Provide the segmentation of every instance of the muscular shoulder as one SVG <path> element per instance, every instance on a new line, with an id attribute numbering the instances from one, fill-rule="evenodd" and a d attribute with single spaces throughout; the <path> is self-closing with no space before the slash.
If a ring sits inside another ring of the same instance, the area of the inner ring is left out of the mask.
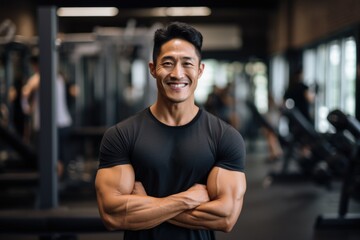
<path id="1" fill-rule="evenodd" d="M 208 128 L 211 138 L 215 146 L 216 151 L 217 161 L 216 165 L 229 170 L 244 171 L 245 163 L 245 154 L 246 154 L 244 141 L 239 131 L 226 122 L 211 114 L 204 111 L 204 118 L 202 123 Z"/>
<path id="2" fill-rule="evenodd" d="M 203 115 L 201 124 L 207 127 L 210 133 L 212 134 L 216 134 L 216 138 L 217 137 L 220 139 L 224 134 L 233 134 L 237 135 L 241 137 L 240 133 L 232 126 L 218 117 L 204 110 L 203 111 Z"/>
<path id="3" fill-rule="evenodd" d="M 129 164 L 129 157 L 133 148 L 133 144 L 138 133 L 139 126 L 143 124 L 144 118 L 146 114 L 146 110 L 144 110 L 126 119 L 107 129 L 104 134 L 101 142 L 100 149 L 99 157 L 100 163 L 100 168 L 105 167 L 109 167 L 121 164 Z"/>

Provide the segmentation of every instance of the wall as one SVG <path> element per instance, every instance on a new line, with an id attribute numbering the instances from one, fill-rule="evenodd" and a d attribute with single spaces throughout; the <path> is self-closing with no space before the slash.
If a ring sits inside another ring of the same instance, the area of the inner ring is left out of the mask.
<path id="1" fill-rule="evenodd" d="M 15 24 L 16 28 L 16 35 L 20 35 L 26 37 L 32 37 L 36 35 L 36 20 L 34 16 L 36 16 L 36 8 L 35 4 L 31 1 L 21 0 L 14 1 L 10 1 L 6 3 L 6 7 L 1 7 L 0 12 L 0 24 L 7 19 L 11 20 Z"/>
<path id="2" fill-rule="evenodd" d="M 360 1 L 356 0 L 281 0 L 278 8 L 275 12 L 270 21 L 271 28 L 269 30 L 269 53 L 283 52 L 288 49 L 295 48 L 299 48 L 342 30 L 353 25 L 360 23 Z"/>

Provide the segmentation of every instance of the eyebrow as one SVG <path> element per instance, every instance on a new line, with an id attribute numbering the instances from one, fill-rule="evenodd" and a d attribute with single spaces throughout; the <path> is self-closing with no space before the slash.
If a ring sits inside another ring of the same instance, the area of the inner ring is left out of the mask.
<path id="1" fill-rule="evenodd" d="M 174 60 L 176 59 L 172 56 L 165 56 L 161 58 L 162 61 L 167 60 Z M 182 60 L 188 60 L 195 61 L 195 58 L 191 57 L 185 57 L 187 56 L 179 58 Z"/>

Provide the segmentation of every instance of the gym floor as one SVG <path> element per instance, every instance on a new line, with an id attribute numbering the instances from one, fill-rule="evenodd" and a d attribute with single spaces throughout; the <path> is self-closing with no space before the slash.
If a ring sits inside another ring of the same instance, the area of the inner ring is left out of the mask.
<path id="1" fill-rule="evenodd" d="M 267 148 L 264 140 L 260 139 L 248 145 L 246 172 L 248 185 L 242 213 L 234 229 L 229 233 L 216 232 L 217 240 L 323 240 L 360 240 L 360 227 L 353 229 L 339 229 L 335 227 L 322 229 L 315 229 L 315 223 L 318 216 L 323 215 L 336 214 L 338 210 L 340 182 L 335 182 L 331 190 L 308 181 L 286 182 L 273 182 L 269 184 L 266 180 L 270 171 L 278 169 L 280 163 L 270 164 L 264 162 L 267 156 Z M 74 209 L 92 212 L 97 212 L 95 196 L 91 184 L 85 190 L 69 192 L 65 192 L 60 195 L 60 207 L 69 211 Z M 0 212 L 11 210 L 21 211 L 32 208 L 34 198 L 32 193 L 13 189 L 9 192 L 2 192 L 0 199 Z M 115 233 L 83 234 L 78 235 L 78 239 L 90 240 L 95 239 L 109 240 L 122 239 L 122 232 Z M 15 239 L 20 240 L 39 238 L 33 235 L 0 235 L 0 239 Z M 349 212 L 360 215 L 360 206 L 358 202 L 350 201 Z"/>

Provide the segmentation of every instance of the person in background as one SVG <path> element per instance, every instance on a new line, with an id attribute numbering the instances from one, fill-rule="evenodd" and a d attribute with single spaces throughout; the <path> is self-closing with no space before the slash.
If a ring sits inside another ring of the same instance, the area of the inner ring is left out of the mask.
<path id="1" fill-rule="evenodd" d="M 66 99 L 66 85 L 65 80 L 63 75 L 59 73 L 57 76 L 55 90 L 56 88 L 56 115 L 57 119 L 58 139 L 58 175 L 60 178 L 63 177 L 67 164 L 67 160 L 65 154 L 67 150 L 66 145 L 70 134 L 70 130 L 72 125 L 72 119 L 68 107 Z M 39 98 L 40 78 L 38 56 L 31 56 L 30 61 L 33 71 L 33 75 L 31 76 L 23 87 L 22 92 L 22 105 L 25 113 L 32 117 L 31 118 L 32 137 L 33 141 L 37 142 L 37 136 L 40 129 L 40 115 Z"/>
<path id="2" fill-rule="evenodd" d="M 285 90 L 284 98 L 285 104 L 290 98 L 292 102 L 293 100 L 293 104 L 308 121 L 313 124 L 313 118 L 310 110 L 315 98 L 315 95 L 304 82 L 303 79 L 303 73 L 302 68 L 300 68 L 295 71 L 293 76 L 290 80 L 289 86 L 288 87 L 286 91 Z"/>
<path id="3" fill-rule="evenodd" d="M 269 155 L 266 160 L 267 163 L 271 163 L 275 162 L 280 159 L 283 155 L 283 151 L 280 143 L 276 134 L 276 133 L 265 127 L 262 128 L 266 138 L 269 152 Z M 278 129 L 281 113 L 280 109 L 279 109 L 274 100 L 273 96 L 270 94 L 268 96 L 268 110 L 266 114 L 264 116 L 274 130 Z"/>
<path id="4" fill-rule="evenodd" d="M 239 120 L 235 111 L 235 101 L 234 97 L 232 93 L 233 89 L 233 85 L 229 83 L 223 89 L 215 85 L 213 87 L 213 91 L 209 93 L 208 97 L 204 105 L 204 109 L 216 116 L 228 123 L 232 125 L 234 128 L 239 129 L 240 127 Z"/>
<path id="5" fill-rule="evenodd" d="M 245 149 L 243 139 L 239 132 L 228 123 L 200 108 L 195 103 L 194 92 L 205 67 L 201 60 L 202 34 L 188 24 L 175 22 L 163 28 L 156 30 L 154 37 L 153 58 L 149 65 L 150 74 L 155 78 L 158 90 L 155 103 L 131 117 L 109 128 L 104 135 L 101 143 L 99 157 L 99 168 L 97 172 L 95 183 L 99 211 L 105 225 L 110 230 L 124 230 L 124 240 L 152 239 L 161 240 L 175 239 L 188 240 L 215 240 L 215 230 L 227 232 L 231 231 L 240 214 L 246 189 L 246 182 L 244 170 L 245 160 Z"/>
<path id="6" fill-rule="evenodd" d="M 315 99 L 315 93 L 310 90 L 309 86 L 306 85 L 303 80 L 303 71 L 301 67 L 294 72 L 293 76 L 290 80 L 289 86 L 285 92 L 284 97 L 284 102 L 285 106 L 290 107 L 295 107 L 308 122 L 309 124 L 314 125 L 314 121 L 312 113 L 311 114 L 312 105 Z M 309 144 L 304 144 L 306 145 L 301 146 L 300 153 L 302 158 L 309 158 L 311 155 L 311 148 Z M 288 127 L 289 131 L 295 139 L 298 130 L 297 125 L 290 118 L 289 120 Z"/>

